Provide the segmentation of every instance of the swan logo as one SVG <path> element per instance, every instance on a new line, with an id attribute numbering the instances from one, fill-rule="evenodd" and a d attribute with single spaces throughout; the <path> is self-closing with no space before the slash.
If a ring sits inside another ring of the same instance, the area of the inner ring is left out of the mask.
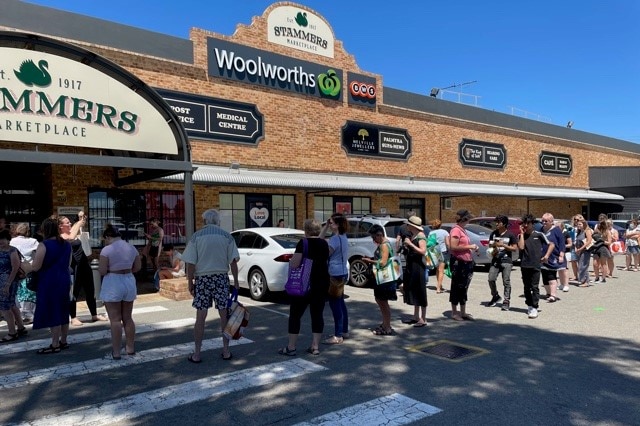
<path id="1" fill-rule="evenodd" d="M 22 62 L 18 70 L 14 70 L 14 73 L 21 82 L 28 86 L 48 87 L 52 81 L 51 77 L 48 71 L 48 62 L 44 60 L 40 60 L 37 65 L 30 59 Z"/>

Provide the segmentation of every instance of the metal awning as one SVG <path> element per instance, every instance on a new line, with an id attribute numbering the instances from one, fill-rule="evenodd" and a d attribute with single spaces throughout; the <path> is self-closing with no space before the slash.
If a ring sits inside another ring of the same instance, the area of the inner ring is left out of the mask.
<path id="1" fill-rule="evenodd" d="M 301 189 L 312 191 L 330 191 L 339 190 L 402 193 L 436 193 L 442 196 L 473 195 L 515 196 L 533 198 L 555 198 L 601 200 L 624 200 L 621 195 L 584 189 L 553 187 L 540 187 L 520 185 L 505 185 L 464 182 L 441 181 L 377 176 L 361 176 L 304 172 L 253 170 L 229 167 L 194 165 L 193 183 L 255 187 L 281 187 Z M 176 174 L 159 180 L 179 182 L 183 181 L 183 174 Z"/>

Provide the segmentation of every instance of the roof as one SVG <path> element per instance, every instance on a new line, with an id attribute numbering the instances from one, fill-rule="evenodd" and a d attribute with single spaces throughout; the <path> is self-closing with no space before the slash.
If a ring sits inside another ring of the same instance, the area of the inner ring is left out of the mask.
<path id="1" fill-rule="evenodd" d="M 365 191 L 400 193 L 435 193 L 445 196 L 452 195 L 481 195 L 512 196 L 549 199 L 555 198 L 601 200 L 624 200 L 620 195 L 586 189 L 557 187 L 542 187 L 519 185 L 498 184 L 412 179 L 403 179 L 380 176 L 363 176 L 301 172 L 265 170 L 234 169 L 220 166 L 195 165 L 193 183 L 259 187 L 286 187 L 313 191 L 332 190 Z M 184 182 L 184 174 L 175 174 L 158 180 L 165 181 Z"/>

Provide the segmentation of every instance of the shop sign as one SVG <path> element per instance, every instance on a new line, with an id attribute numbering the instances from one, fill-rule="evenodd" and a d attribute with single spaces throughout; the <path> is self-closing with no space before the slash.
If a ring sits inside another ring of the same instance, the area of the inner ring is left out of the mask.
<path id="1" fill-rule="evenodd" d="M 208 38 L 208 75 L 255 85 L 302 94 L 314 97 L 342 101 L 343 74 L 342 70 L 273 53 L 214 38 Z"/>
<path id="2" fill-rule="evenodd" d="M 263 125 L 263 117 L 255 105 L 171 91 L 160 89 L 156 89 L 176 114 L 190 138 L 204 139 L 227 142 L 255 144 L 264 138 Z"/>
<path id="3" fill-rule="evenodd" d="M 349 72 L 347 73 L 348 87 L 347 91 L 348 93 L 348 103 L 352 105 L 367 106 L 365 107 L 375 108 L 377 96 L 377 83 L 375 78 L 359 74 Z"/>
<path id="4" fill-rule="evenodd" d="M 291 6 L 280 6 L 272 10 L 267 17 L 268 35 L 268 41 L 283 46 L 288 47 L 310 53 L 316 54 L 330 58 L 334 58 L 334 39 L 332 30 L 323 18 L 307 10 Z"/>
<path id="5" fill-rule="evenodd" d="M 173 133 L 160 111 L 129 87 L 92 67 L 70 59 L 47 53 L 16 48 L 0 47 L 0 140 L 30 143 L 169 154 L 177 154 L 177 147 Z"/>
<path id="6" fill-rule="evenodd" d="M 350 121 L 347 121 L 345 125 L 342 129 L 342 147 L 348 154 L 374 157 L 378 158 L 400 160 L 406 160 L 411 153 L 411 139 L 406 129 L 402 129 L 378 126 Z"/>
<path id="7" fill-rule="evenodd" d="M 570 176 L 572 172 L 572 159 L 570 155 L 566 154 L 546 151 L 542 151 L 539 156 L 539 168 L 542 173 L 565 176 Z"/>
<path id="8" fill-rule="evenodd" d="M 507 155 L 504 145 L 468 139 L 462 139 L 459 145 L 459 160 L 464 167 L 473 167 L 495 169 L 504 169 L 506 164 Z"/>

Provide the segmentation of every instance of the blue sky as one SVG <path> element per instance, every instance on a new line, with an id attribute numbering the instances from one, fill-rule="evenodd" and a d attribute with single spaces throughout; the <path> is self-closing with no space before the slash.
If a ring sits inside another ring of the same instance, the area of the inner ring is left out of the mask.
<path id="1" fill-rule="evenodd" d="M 433 87 L 441 88 L 472 82 L 440 92 L 444 99 L 474 104 L 487 109 L 526 117 L 564 126 L 571 120 L 575 129 L 640 143 L 640 2 L 633 0 L 612 0 L 607 2 L 592 0 L 540 0 L 536 2 L 505 0 L 482 2 L 467 0 L 452 1 L 324 0 L 299 0 L 299 4 L 306 5 L 324 17 L 362 70 L 381 74 L 385 86 L 427 95 Z M 191 26 L 227 35 L 232 35 L 237 24 L 249 24 L 253 16 L 262 15 L 265 9 L 274 2 L 258 0 L 183 0 L 179 1 L 113 0 L 106 2 L 79 0 L 28 0 L 35 3 L 180 37 L 187 39 Z"/>

